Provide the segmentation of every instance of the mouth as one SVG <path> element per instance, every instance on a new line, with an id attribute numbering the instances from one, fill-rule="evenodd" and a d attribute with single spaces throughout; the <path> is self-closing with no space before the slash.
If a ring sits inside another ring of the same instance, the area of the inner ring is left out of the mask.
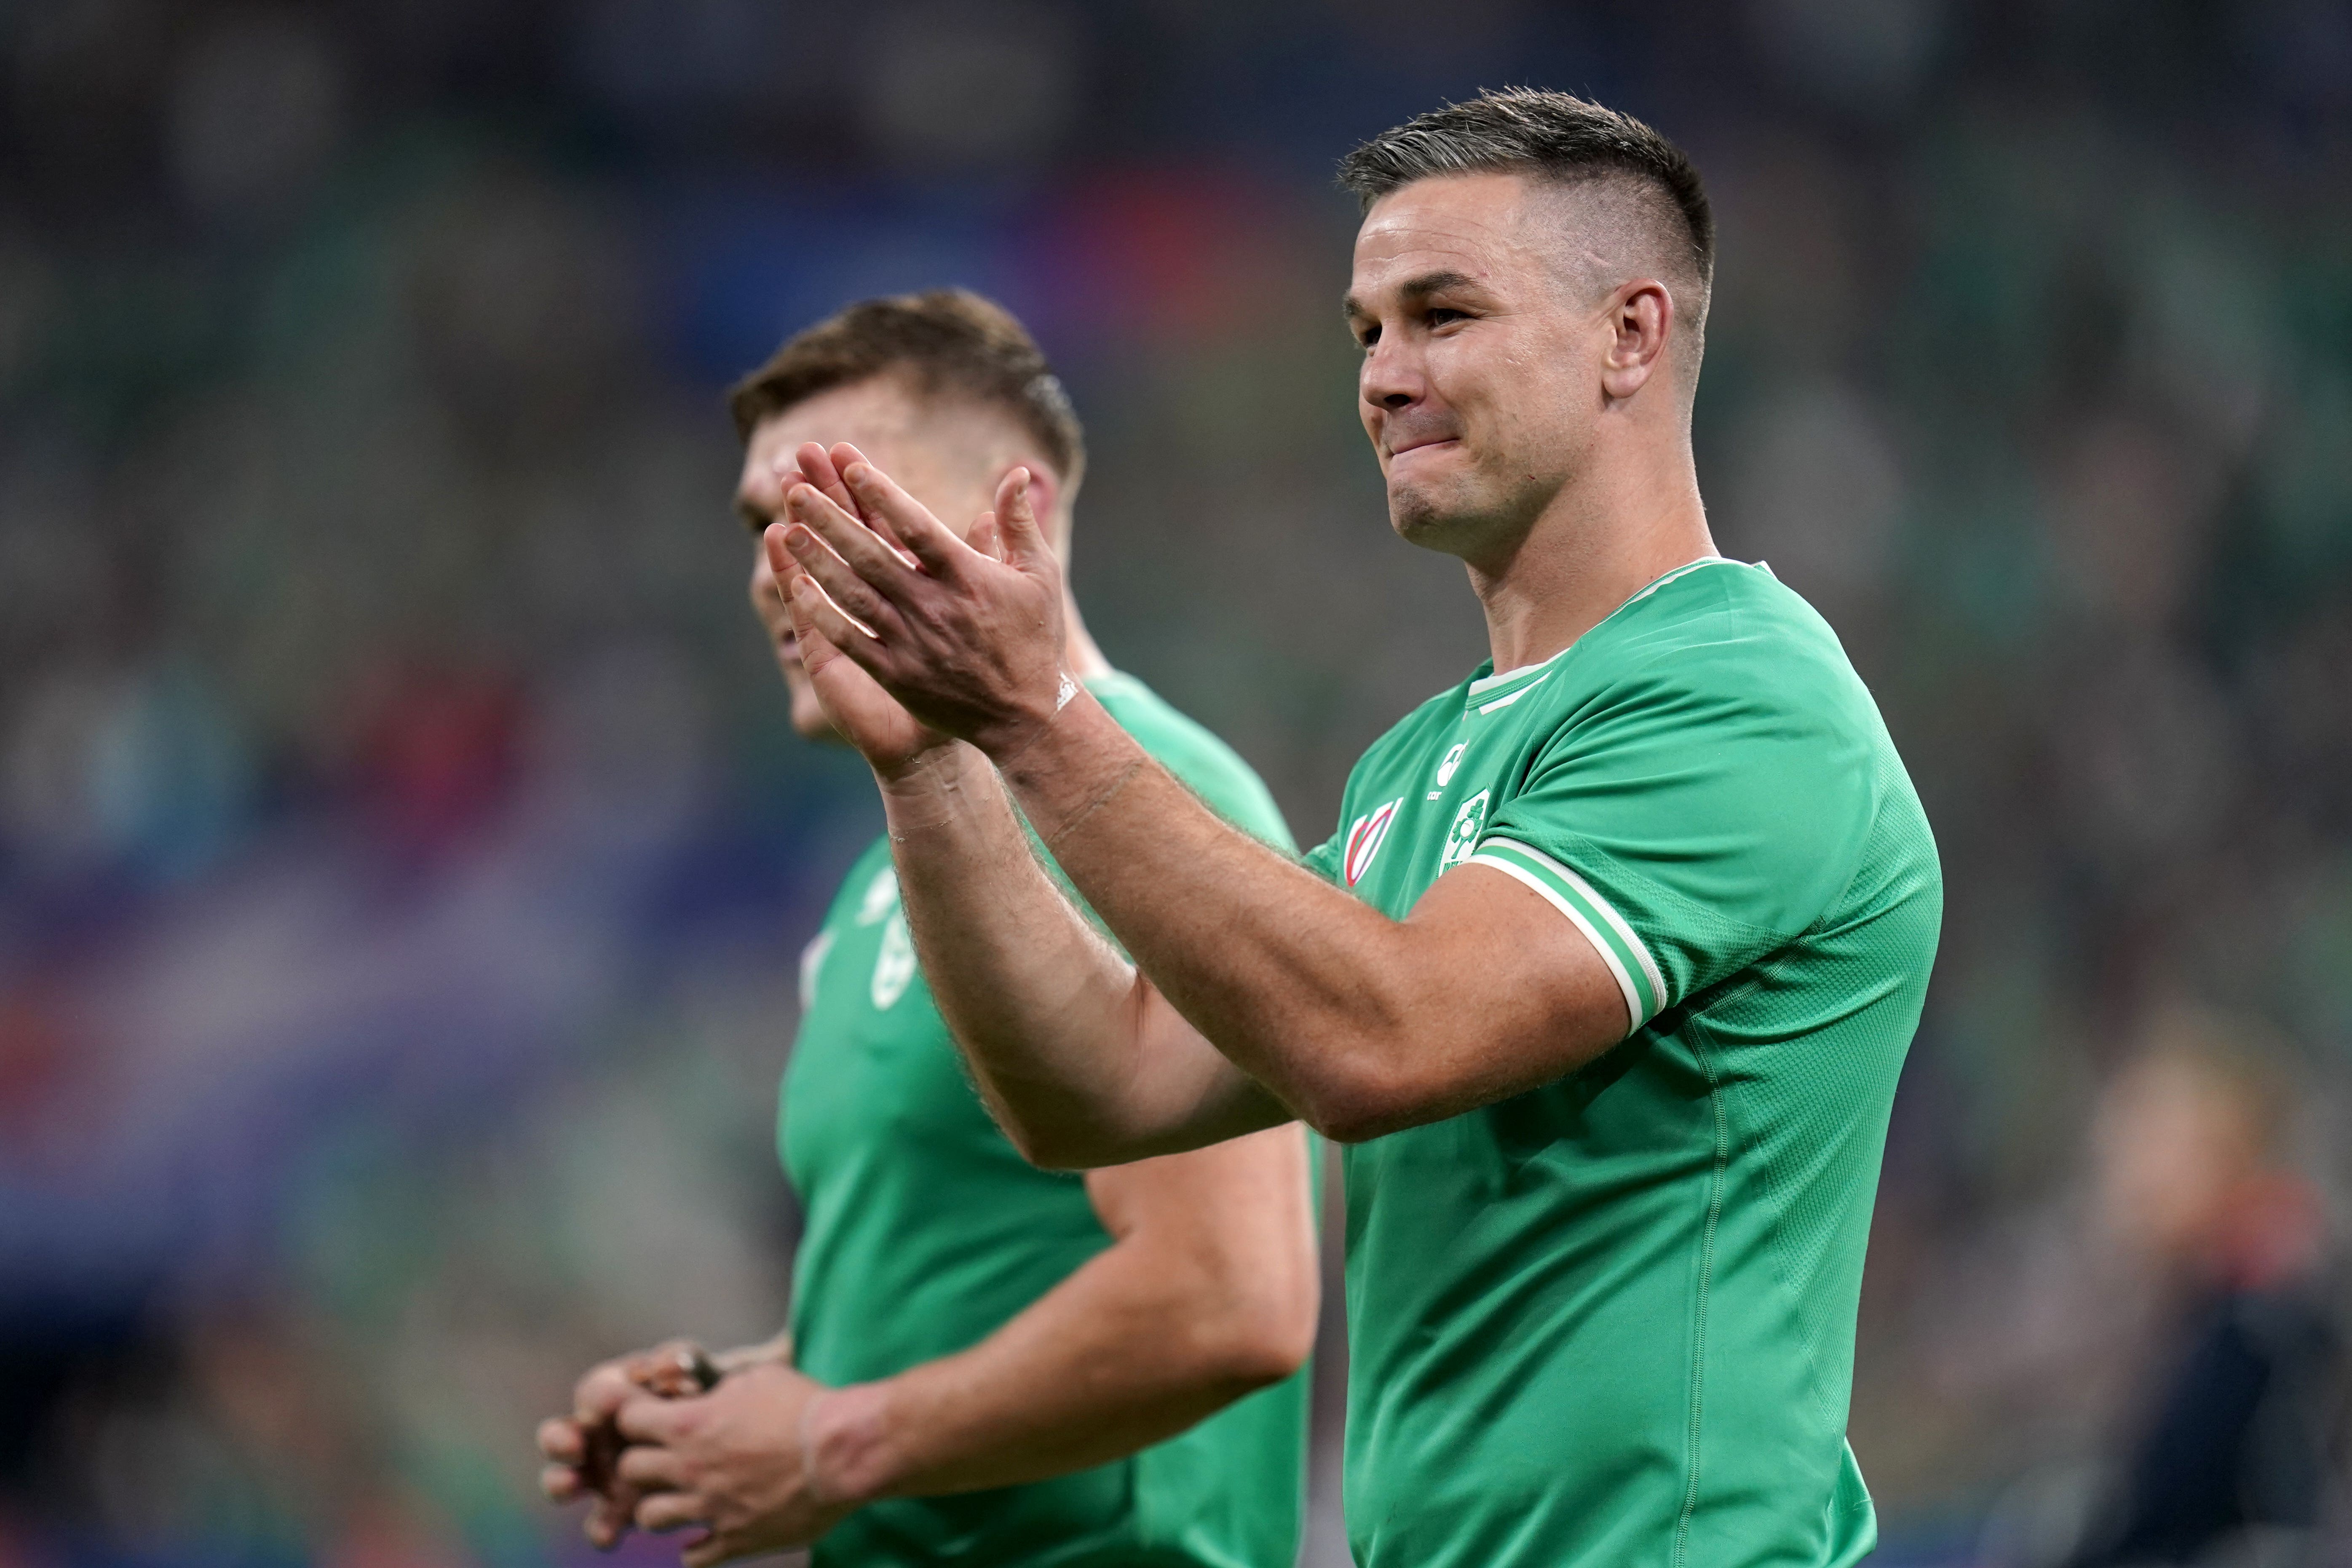
<path id="1" fill-rule="evenodd" d="M 1459 446 L 1459 437 L 1429 437 L 1412 439 L 1392 447 L 1390 455 L 1392 461 L 1412 452 L 1431 450 L 1436 448 Z"/>

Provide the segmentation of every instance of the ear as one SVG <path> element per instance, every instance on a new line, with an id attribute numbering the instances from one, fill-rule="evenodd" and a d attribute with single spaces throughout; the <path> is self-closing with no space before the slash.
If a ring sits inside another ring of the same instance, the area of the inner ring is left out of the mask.
<path id="1" fill-rule="evenodd" d="M 1627 399 L 1637 394 L 1662 364 L 1675 316 L 1674 300 L 1664 284 L 1654 279 L 1637 279 L 1621 286 L 1603 309 L 1602 324 L 1609 336 L 1601 368 L 1603 392 L 1612 402 Z"/>

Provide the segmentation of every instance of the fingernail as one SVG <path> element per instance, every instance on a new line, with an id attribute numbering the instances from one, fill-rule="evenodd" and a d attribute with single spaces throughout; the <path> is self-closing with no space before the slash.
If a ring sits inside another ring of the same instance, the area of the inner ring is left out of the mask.
<path id="1" fill-rule="evenodd" d="M 856 486 L 863 487 L 872 479 L 872 470 L 868 465 L 860 462 L 854 463 L 843 472 L 843 477 L 845 482 Z"/>

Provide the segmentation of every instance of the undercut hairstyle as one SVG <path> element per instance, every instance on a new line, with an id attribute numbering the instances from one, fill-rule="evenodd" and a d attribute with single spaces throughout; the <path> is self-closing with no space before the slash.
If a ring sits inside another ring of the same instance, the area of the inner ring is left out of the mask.
<path id="1" fill-rule="evenodd" d="M 1670 140 L 1632 116 L 1563 92 L 1520 88 L 1484 91 L 1473 99 L 1426 112 L 1367 141 L 1344 156 L 1339 166 L 1339 184 L 1357 196 L 1363 209 L 1408 184 L 1425 178 L 1491 173 L 1517 174 L 1570 186 L 1616 180 L 1630 182 L 1650 198 L 1675 247 L 1682 248 L 1700 290 L 1700 314 L 1712 282 L 1715 256 L 1715 225 L 1701 178 L 1688 157 Z"/>
<path id="2" fill-rule="evenodd" d="M 1067 491 L 1075 488 L 1086 464 L 1083 431 L 1072 404 L 1038 345 L 1020 321 L 1003 307 L 968 289 L 952 288 L 861 300 L 792 336 L 768 361 L 730 388 L 727 402 L 740 437 L 748 443 L 761 423 L 821 394 L 887 375 L 905 376 L 918 395 L 927 400 L 961 400 L 1005 415 L 1037 445 Z"/>

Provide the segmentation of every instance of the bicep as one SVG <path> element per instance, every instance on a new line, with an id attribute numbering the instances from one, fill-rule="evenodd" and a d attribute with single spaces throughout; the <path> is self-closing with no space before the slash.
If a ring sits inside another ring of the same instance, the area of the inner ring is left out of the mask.
<path id="1" fill-rule="evenodd" d="M 1622 1040 L 1633 1026 L 1624 996 L 1610 963 L 1582 926 L 1534 888 L 1490 865 L 1458 866 L 1431 886 L 1403 921 L 1414 964 L 1417 1047 L 1393 1067 L 1402 1080 L 1391 1086 L 1389 1111 L 1365 1135 L 1442 1119 L 1539 1087 L 1583 1066 Z"/>

